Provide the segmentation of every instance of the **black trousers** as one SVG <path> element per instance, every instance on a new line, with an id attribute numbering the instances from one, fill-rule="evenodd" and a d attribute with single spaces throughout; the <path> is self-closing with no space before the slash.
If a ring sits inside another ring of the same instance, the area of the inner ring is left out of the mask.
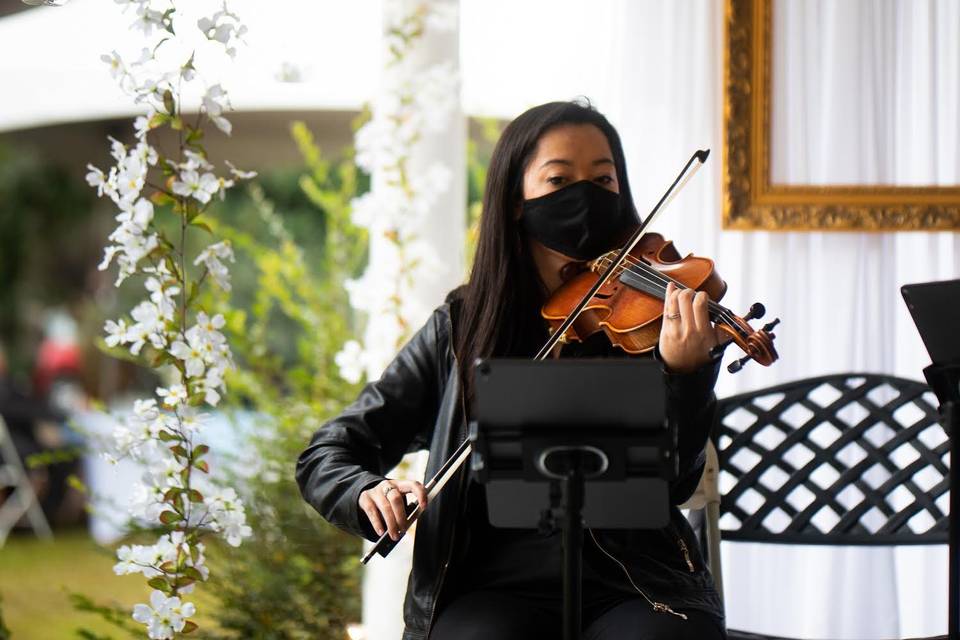
<path id="1" fill-rule="evenodd" d="M 430 640 L 560 640 L 562 636 L 562 602 L 556 598 L 549 599 L 502 591 L 477 590 L 460 595 L 441 611 L 429 636 Z M 694 610 L 684 610 L 685 619 L 673 614 L 654 611 L 649 603 L 638 596 L 612 598 L 590 601 L 585 598 L 583 612 L 583 640 L 722 640 L 726 638 L 725 630 L 708 614 Z"/>

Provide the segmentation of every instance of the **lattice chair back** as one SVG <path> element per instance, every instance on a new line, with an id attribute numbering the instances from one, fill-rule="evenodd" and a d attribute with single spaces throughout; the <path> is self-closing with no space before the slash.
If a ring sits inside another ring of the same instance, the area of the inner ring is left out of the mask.
<path id="1" fill-rule="evenodd" d="M 720 454 L 721 528 L 723 540 L 809 544 L 930 544 L 947 542 L 948 526 L 949 439 L 938 421 L 937 400 L 925 384 L 884 375 L 845 374 L 806 379 L 720 400 L 716 437 Z"/>

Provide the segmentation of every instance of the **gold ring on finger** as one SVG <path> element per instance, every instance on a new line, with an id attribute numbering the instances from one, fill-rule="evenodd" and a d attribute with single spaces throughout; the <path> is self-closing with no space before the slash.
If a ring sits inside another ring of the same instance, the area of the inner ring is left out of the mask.
<path id="1" fill-rule="evenodd" d="M 681 313 L 673 313 L 675 314 L 671 314 L 664 316 L 669 320 L 676 320 L 680 318 L 681 317 Z"/>

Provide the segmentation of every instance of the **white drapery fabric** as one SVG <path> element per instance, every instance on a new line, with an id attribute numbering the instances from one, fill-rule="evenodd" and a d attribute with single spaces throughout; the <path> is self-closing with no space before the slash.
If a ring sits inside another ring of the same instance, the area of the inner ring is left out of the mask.
<path id="1" fill-rule="evenodd" d="M 626 148 L 632 186 L 641 213 L 649 209 L 695 149 L 710 147 L 715 154 L 657 224 L 657 231 L 674 240 L 682 251 L 713 257 L 730 287 L 724 304 L 742 313 L 756 300 L 784 321 L 777 331 L 781 360 L 769 369 L 750 364 L 735 377 L 723 372 L 717 390 L 721 396 L 821 374 L 854 371 L 886 373 L 919 380 L 928 359 L 897 291 L 903 283 L 960 277 L 960 233 L 784 233 L 723 231 L 720 226 L 723 26 L 724 9 L 722 0 L 610 0 L 601 4 L 579 0 L 461 0 L 463 99 L 470 112 L 512 118 L 524 109 L 543 102 L 585 95 L 618 126 Z M 775 85 L 774 104 L 787 107 L 786 145 L 776 140 L 775 176 L 784 182 L 893 181 L 899 184 L 960 184 L 960 140 L 955 116 L 960 94 L 960 19 L 955 1 L 791 0 L 788 7 L 803 18 L 789 17 L 791 78 L 854 107 L 853 116 L 866 119 L 862 130 L 837 138 L 836 113 L 818 112 L 816 118 L 834 117 L 825 127 L 798 129 L 798 121 L 812 122 L 799 103 L 779 102 L 802 87 Z M 797 637 L 859 639 L 943 633 L 946 623 L 946 552 L 945 548 L 845 550 L 723 543 L 728 622 L 731 627 Z M 844 84 L 830 61 L 855 41 L 861 64 L 892 73 L 858 85 Z M 370 636 L 377 639 L 398 637 L 400 629 Z M 803 153 L 795 137 L 802 133 L 808 140 Z M 884 55 L 871 58 L 872 45 Z"/>
<path id="2" fill-rule="evenodd" d="M 775 82 L 773 100 L 785 126 L 773 162 L 783 182 L 890 181 L 899 184 L 960 184 L 960 148 L 956 118 L 960 81 L 960 7 L 949 1 L 888 2 L 825 0 L 775 4 L 776 28 L 790 30 L 788 58 L 790 86 Z M 784 321 L 776 333 L 781 360 L 768 370 L 751 364 L 734 377 L 724 372 L 718 385 L 719 396 L 821 374 L 853 371 L 880 372 L 919 380 L 928 359 L 898 292 L 903 283 L 960 277 L 960 233 L 780 233 L 723 231 L 720 227 L 720 161 L 715 155 L 657 226 L 684 251 L 711 256 L 731 287 L 725 304 L 742 313 L 756 299 Z M 856 549 L 796 548 L 724 543 L 723 563 L 729 627 L 807 638 L 871 638 L 944 633 L 947 615 L 946 548 Z M 622 3 L 619 95 L 597 98 L 598 107 L 612 117 L 625 142 L 632 183 L 640 210 L 649 208 L 695 148 L 721 149 L 723 6 L 718 0 L 666 3 L 651 1 Z M 854 69 L 830 67 L 841 49 L 859 46 L 859 62 L 874 73 L 857 84 L 838 75 Z M 814 115 L 792 96 L 802 89 L 855 109 L 852 113 L 822 109 Z M 851 114 L 866 122 L 858 131 L 844 131 L 836 121 Z"/>

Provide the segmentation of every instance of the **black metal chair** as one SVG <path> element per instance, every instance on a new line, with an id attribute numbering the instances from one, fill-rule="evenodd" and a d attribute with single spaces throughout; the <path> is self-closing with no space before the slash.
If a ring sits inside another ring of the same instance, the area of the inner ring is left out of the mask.
<path id="1" fill-rule="evenodd" d="M 721 399 L 714 435 L 718 449 L 720 494 L 719 531 L 724 540 L 788 544 L 875 545 L 947 544 L 948 535 L 949 440 L 938 420 L 936 399 L 926 384 L 884 375 L 850 373 L 811 378 Z M 730 630 L 731 640 L 770 640 L 774 637 Z M 718 556 L 709 559 L 718 583 L 723 584 Z M 716 549 L 719 543 L 710 539 L 705 547 Z"/>

